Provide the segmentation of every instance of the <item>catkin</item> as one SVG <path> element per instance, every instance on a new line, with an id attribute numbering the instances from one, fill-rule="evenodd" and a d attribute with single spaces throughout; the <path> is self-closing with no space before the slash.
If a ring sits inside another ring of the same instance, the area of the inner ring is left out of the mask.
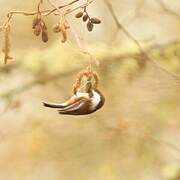
<path id="1" fill-rule="evenodd" d="M 39 17 L 35 17 L 33 20 L 32 27 L 32 29 L 35 29 L 36 26 L 40 24 L 41 20 Z"/>
<path id="2" fill-rule="evenodd" d="M 42 35 L 41 33 L 42 37 L 42 41 L 44 42 L 47 42 L 48 40 L 48 33 L 47 28 L 45 24 L 43 24 L 42 29 Z"/>
<path id="3" fill-rule="evenodd" d="M 37 36 L 39 36 L 42 30 L 41 26 L 39 24 L 35 26 L 34 30 L 34 34 Z"/>
<path id="4" fill-rule="evenodd" d="M 8 60 L 13 58 L 9 56 L 10 52 L 10 28 L 11 30 L 10 24 L 7 24 L 4 28 L 4 44 L 3 48 L 4 58 L 4 63 L 7 64 Z"/>
<path id="5" fill-rule="evenodd" d="M 97 73 L 98 72 L 93 72 L 93 76 L 95 81 L 94 86 L 94 87 L 92 88 L 97 89 L 99 82 L 99 77 Z"/>
<path id="6" fill-rule="evenodd" d="M 64 43 L 67 41 L 67 32 L 65 28 L 62 28 L 62 38 L 61 42 Z"/>
<path id="7" fill-rule="evenodd" d="M 53 32 L 56 33 L 57 33 L 61 32 L 61 28 L 59 22 L 57 25 L 56 23 L 53 27 Z"/>

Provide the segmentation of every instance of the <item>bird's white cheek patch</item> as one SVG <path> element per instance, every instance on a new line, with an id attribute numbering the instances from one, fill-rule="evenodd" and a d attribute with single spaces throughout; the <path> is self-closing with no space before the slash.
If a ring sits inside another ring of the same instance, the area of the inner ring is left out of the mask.
<path id="1" fill-rule="evenodd" d="M 91 106 L 92 110 L 94 110 L 100 102 L 101 100 L 101 98 L 99 94 L 94 91 L 93 94 L 92 101 L 92 105 Z"/>

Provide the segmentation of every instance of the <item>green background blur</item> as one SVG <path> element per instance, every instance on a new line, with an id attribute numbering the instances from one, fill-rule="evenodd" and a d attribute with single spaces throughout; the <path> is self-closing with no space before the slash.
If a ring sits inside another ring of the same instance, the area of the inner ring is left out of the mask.
<path id="1" fill-rule="evenodd" d="M 106 97 L 106 102 L 103 108 L 93 114 L 86 116 L 66 116 L 60 115 L 53 109 L 43 108 L 41 101 L 63 102 L 72 95 L 72 86 L 79 71 L 87 67 L 89 61 L 88 56 L 81 53 L 71 32 L 69 32 L 68 41 L 64 45 L 60 41 L 60 35 L 52 34 L 52 26 L 58 21 L 58 17 L 51 16 L 44 19 L 48 25 L 49 35 L 49 43 L 44 43 L 33 35 L 31 26 L 33 18 L 19 15 L 13 17 L 12 23 L 11 46 L 11 54 L 14 59 L 4 66 L 3 61 L 3 53 L 0 54 L 0 180 L 7 180 L 176 180 L 180 179 L 180 146 L 179 142 L 180 134 L 180 80 L 148 61 L 142 59 L 135 44 L 117 26 L 108 8 L 103 0 L 97 0 L 88 7 L 89 14 L 94 17 L 98 17 L 102 20 L 102 24 L 96 26 L 93 32 L 89 33 L 81 20 L 74 18 L 74 13 L 68 16 L 69 21 L 78 34 L 85 49 L 92 53 L 96 61 L 93 66 L 100 76 L 100 83 L 99 87 Z M 149 55 L 163 67 L 172 72 L 180 73 L 180 64 L 179 60 L 180 54 L 180 14 L 180 0 L 109 0 L 119 21 L 141 44 L 143 48 L 147 49 Z M 0 0 L 0 24 L 5 20 L 5 15 L 11 10 L 18 10 L 35 11 L 38 0 L 27 1 L 17 0 Z M 68 1 L 53 0 L 56 4 L 61 5 Z M 0 32 L 0 47 L 3 47 L 3 36 Z M 44 9 L 48 5 L 45 1 Z"/>

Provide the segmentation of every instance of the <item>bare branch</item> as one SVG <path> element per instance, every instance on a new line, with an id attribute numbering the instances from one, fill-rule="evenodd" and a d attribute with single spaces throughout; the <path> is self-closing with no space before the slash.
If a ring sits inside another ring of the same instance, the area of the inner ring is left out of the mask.
<path id="1" fill-rule="evenodd" d="M 114 19 L 114 21 L 119 29 L 123 31 L 130 40 L 134 42 L 134 43 L 137 47 L 138 49 L 144 57 L 143 60 L 147 60 L 156 67 L 157 67 L 163 71 L 167 73 L 176 79 L 180 80 L 180 76 L 175 73 L 169 71 L 160 65 L 157 61 L 153 60 L 143 48 L 136 38 L 132 35 L 129 32 L 119 21 L 110 2 L 108 1 L 110 0 L 104 0 L 104 1 L 108 8 L 111 14 L 113 19 Z"/>
<path id="2" fill-rule="evenodd" d="M 157 0 L 157 1 L 161 7 L 166 13 L 171 15 L 175 17 L 179 20 L 180 20 L 180 15 L 169 8 L 168 8 L 163 0 Z"/>

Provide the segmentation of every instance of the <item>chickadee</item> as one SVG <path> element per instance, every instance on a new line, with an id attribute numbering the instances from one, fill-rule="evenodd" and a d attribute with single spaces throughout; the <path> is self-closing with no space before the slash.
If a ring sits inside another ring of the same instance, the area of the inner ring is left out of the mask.
<path id="1" fill-rule="evenodd" d="M 97 90 L 93 90 L 88 93 L 77 92 L 76 94 L 72 96 L 69 100 L 64 103 L 60 104 L 51 103 L 47 103 L 43 102 L 44 107 L 57 108 L 60 114 L 75 115 L 83 115 L 90 114 L 96 111 L 101 108 L 104 104 L 105 102 L 105 98 L 100 91 L 96 89 Z"/>

